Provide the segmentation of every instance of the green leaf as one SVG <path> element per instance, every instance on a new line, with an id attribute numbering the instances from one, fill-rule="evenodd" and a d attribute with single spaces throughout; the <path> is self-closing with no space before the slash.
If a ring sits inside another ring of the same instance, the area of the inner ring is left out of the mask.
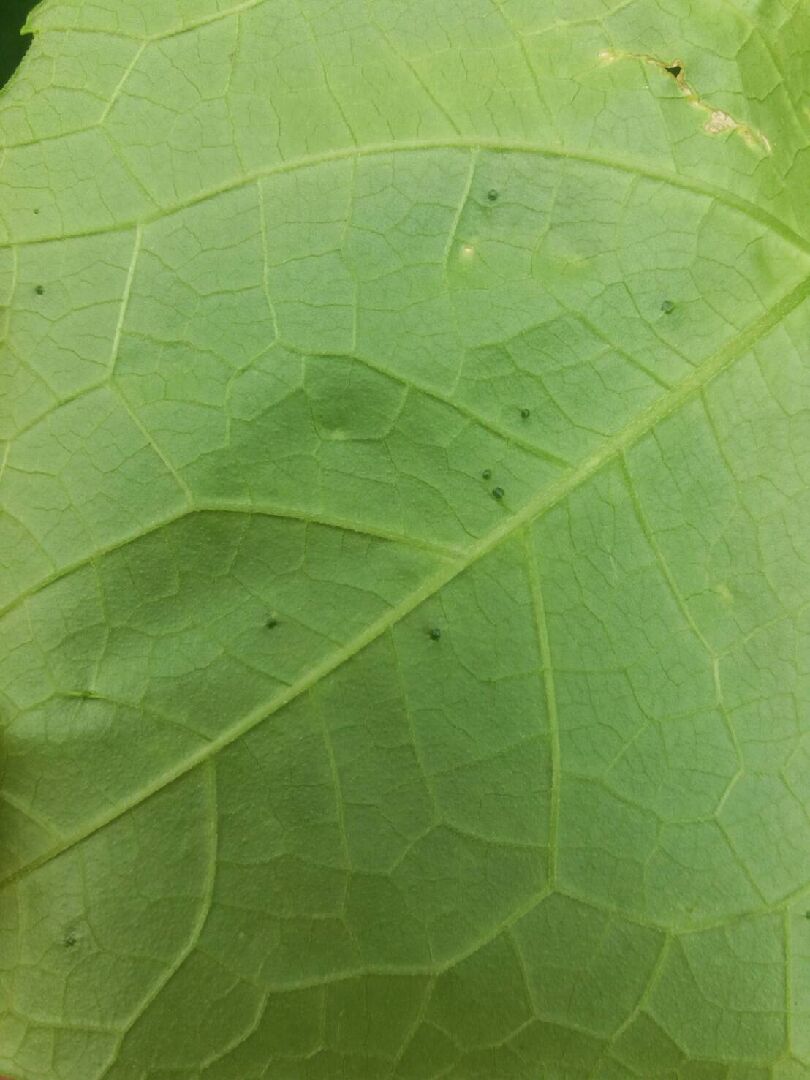
<path id="1" fill-rule="evenodd" d="M 0 575 L 0 1070 L 20 1080 L 803 1080 L 810 1078 L 810 435 L 810 67 L 810 8 L 801 0 L 645 0 L 45 0 L 31 20 L 35 43 L 0 101 L 0 293 L 4 306 Z"/>

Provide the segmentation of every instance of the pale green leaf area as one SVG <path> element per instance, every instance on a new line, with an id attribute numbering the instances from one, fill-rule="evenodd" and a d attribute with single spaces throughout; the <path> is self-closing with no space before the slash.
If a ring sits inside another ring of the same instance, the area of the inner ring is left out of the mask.
<path id="1" fill-rule="evenodd" d="M 794 0 L 45 0 L 30 19 L 35 42 L 0 101 L 0 291 L 2 306 L 0 529 L 0 1072 L 18 1080 L 809 1080 L 810 1049 L 810 4 Z"/>

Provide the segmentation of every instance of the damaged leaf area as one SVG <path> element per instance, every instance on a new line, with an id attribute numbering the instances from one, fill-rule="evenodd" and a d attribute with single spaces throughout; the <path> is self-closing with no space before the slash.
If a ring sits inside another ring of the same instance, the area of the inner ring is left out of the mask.
<path id="1" fill-rule="evenodd" d="M 810 177 L 808 4 L 677 0 L 43 0 L 30 19 L 34 43 L 0 101 L 0 1074 L 17 1080 L 810 1080 Z"/>
<path id="2" fill-rule="evenodd" d="M 723 109 L 717 108 L 704 100 L 693 86 L 687 81 L 684 64 L 679 60 L 663 61 L 652 56 L 638 53 L 616 52 L 612 50 L 601 50 L 598 57 L 602 62 L 610 63 L 620 60 L 634 60 L 657 68 L 674 79 L 681 94 L 692 107 L 707 115 L 702 130 L 710 135 L 733 132 L 740 136 L 748 146 L 768 154 L 772 152 L 771 143 L 765 134 L 746 123 L 737 120 Z"/>

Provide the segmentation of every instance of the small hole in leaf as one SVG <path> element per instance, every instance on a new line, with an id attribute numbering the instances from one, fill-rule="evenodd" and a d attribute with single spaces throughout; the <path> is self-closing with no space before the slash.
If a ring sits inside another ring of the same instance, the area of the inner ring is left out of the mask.
<path id="1" fill-rule="evenodd" d="M 665 314 L 671 314 L 675 310 L 675 306 L 674 302 L 666 298 L 661 304 L 661 311 Z"/>
<path id="2" fill-rule="evenodd" d="M 482 471 L 481 475 L 482 479 L 487 480 L 491 479 L 492 473 L 491 469 L 487 468 Z"/>
<path id="3" fill-rule="evenodd" d="M 440 639 L 442 635 L 441 629 L 437 627 L 432 627 L 429 632 L 429 635 L 432 640 L 436 641 Z"/>
<path id="4" fill-rule="evenodd" d="M 503 498 L 505 493 L 503 487 L 497 486 L 492 489 L 492 495 L 497 501 Z"/>
<path id="5" fill-rule="evenodd" d="M 681 65 L 675 64 L 666 67 L 666 71 L 676 78 L 680 75 L 683 69 Z"/>

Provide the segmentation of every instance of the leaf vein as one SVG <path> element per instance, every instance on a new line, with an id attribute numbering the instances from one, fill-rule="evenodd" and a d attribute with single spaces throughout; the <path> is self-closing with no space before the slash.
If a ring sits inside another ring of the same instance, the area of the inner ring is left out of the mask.
<path id="1" fill-rule="evenodd" d="M 277 698 L 271 708 L 261 704 L 203 749 L 188 756 L 167 773 L 66 841 L 58 850 L 45 854 L 0 882 L 1 887 L 18 879 L 80 842 L 207 761 L 304 693 L 332 672 L 347 662 L 474 563 L 558 504 L 697 394 L 807 298 L 810 293 L 810 278 L 806 278 L 764 315 L 695 370 L 669 393 L 638 414 L 625 428 L 569 473 L 554 481 L 520 511 L 472 546 L 463 558 L 447 567 L 441 567 L 400 603 L 375 621 L 349 643 L 324 659 Z"/>

